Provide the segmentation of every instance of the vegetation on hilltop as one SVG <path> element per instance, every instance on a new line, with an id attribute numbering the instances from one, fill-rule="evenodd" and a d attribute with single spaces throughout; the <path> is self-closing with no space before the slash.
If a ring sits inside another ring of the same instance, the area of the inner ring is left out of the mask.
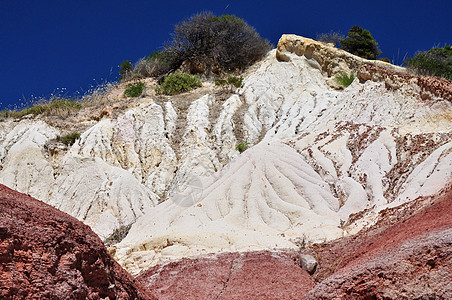
<path id="1" fill-rule="evenodd" d="M 360 27 L 355 25 L 350 29 L 346 38 L 340 41 L 340 46 L 341 44 L 343 50 L 359 56 L 363 58 L 368 59 L 375 60 L 376 58 L 381 52 L 378 48 L 378 44 L 369 31 Z"/>
<path id="2" fill-rule="evenodd" d="M 341 48 L 340 41 L 344 39 L 344 35 L 338 32 L 331 30 L 330 32 L 326 33 L 321 33 L 316 35 L 316 40 L 326 43 L 331 43 L 337 48 Z"/>
<path id="3" fill-rule="evenodd" d="M 120 72 L 121 78 L 127 80 L 132 78 L 157 77 L 181 69 L 192 74 L 202 73 L 206 74 L 238 71 L 242 70 L 264 56 L 272 47 L 268 41 L 264 39 L 248 24 L 241 18 L 231 15 L 216 16 L 209 12 L 201 12 L 176 25 L 172 34 L 172 40 L 164 46 L 163 50 L 155 52 L 135 64 L 130 72 L 127 62 L 122 63 Z"/>
<path id="4" fill-rule="evenodd" d="M 263 57 L 272 47 L 268 40 L 263 39 L 255 30 L 241 18 L 231 15 L 216 16 L 209 12 L 201 12 L 175 25 L 172 40 L 164 45 L 163 49 L 141 59 L 135 64 L 128 60 L 121 62 L 119 73 L 121 82 L 137 78 L 154 77 L 161 77 L 158 81 L 159 86 L 155 89 L 157 94 L 173 95 L 191 90 L 202 85 L 199 78 L 183 73 L 200 73 L 208 75 L 214 75 L 215 85 L 225 88 L 234 86 L 238 88 L 242 86 L 243 77 L 231 76 L 225 79 L 227 75 L 235 75 Z M 74 99 L 52 96 L 49 100 L 40 99 L 23 109 L 4 110 L 0 111 L 0 118 L 21 118 L 28 115 L 35 115 L 54 116 L 63 118 L 76 113 L 83 107 L 96 107 L 101 110 L 109 103 L 116 100 L 109 99 L 104 95 L 117 83 L 108 83 L 99 86 L 90 91 L 81 98 Z M 317 39 L 323 42 L 332 43 L 337 47 L 367 59 L 375 59 L 381 52 L 378 48 L 378 44 L 369 31 L 358 26 L 353 26 L 345 39 L 340 33 L 332 31 L 317 35 Z M 421 75 L 437 76 L 452 80 L 452 46 L 444 46 L 417 53 L 413 58 L 407 58 L 404 63 L 406 67 Z M 144 94 L 146 84 L 141 81 L 127 84 L 123 96 L 128 97 L 137 97 Z M 335 80 L 346 88 L 354 79 L 354 74 L 339 74 Z M 383 61 L 390 62 L 388 58 L 379 58 Z M 99 118 L 107 112 L 101 112 Z"/>
<path id="5" fill-rule="evenodd" d="M 124 61 L 120 64 L 120 70 L 118 71 L 120 74 L 120 80 L 124 79 L 129 78 L 132 73 L 133 69 L 132 63 L 128 60 Z"/>
<path id="6" fill-rule="evenodd" d="M 442 77 L 452 81 L 452 46 L 447 46 L 447 45 L 442 48 L 436 47 L 424 52 L 417 52 L 413 58 L 407 58 L 404 63 L 407 67 L 415 72 L 420 75 L 424 75 Z"/>
<path id="7" fill-rule="evenodd" d="M 369 31 L 360 27 L 355 25 L 350 29 L 345 39 L 340 33 L 333 31 L 326 33 L 317 34 L 316 40 L 327 43 L 332 43 L 336 47 L 366 59 L 370 59 L 374 60 L 381 52 L 378 48 L 378 44 Z M 405 58 L 404 65 L 418 75 L 423 75 L 441 77 L 452 81 L 452 46 L 445 45 L 444 47 L 436 47 L 427 51 L 419 52 L 412 58 Z M 340 74 L 335 80 L 346 88 L 353 80 L 352 75 Z M 382 57 L 377 60 L 392 63 L 387 57 Z"/>
<path id="8" fill-rule="evenodd" d="M 81 109 L 82 105 L 79 101 L 73 99 L 54 97 L 47 101 L 41 100 L 40 102 L 32 104 L 30 107 L 20 110 L 2 110 L 0 113 L 0 117 L 5 117 L 20 118 L 27 115 L 53 115 L 66 116 Z"/>
<path id="9" fill-rule="evenodd" d="M 319 41 L 326 43 L 332 43 L 335 47 L 340 48 L 355 55 L 359 56 L 366 59 L 375 59 L 381 52 L 378 48 L 378 44 L 369 31 L 360 27 L 355 25 L 348 32 L 347 37 L 343 38 L 345 37 L 340 33 L 332 30 L 330 32 L 317 34 L 316 39 Z M 384 58 L 382 60 L 386 61 L 388 59 Z"/>

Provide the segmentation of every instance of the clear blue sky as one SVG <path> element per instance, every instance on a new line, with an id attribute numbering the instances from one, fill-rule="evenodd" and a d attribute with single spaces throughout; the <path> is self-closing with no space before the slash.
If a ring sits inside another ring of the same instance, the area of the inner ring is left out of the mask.
<path id="1" fill-rule="evenodd" d="M 419 50 L 427 50 L 437 45 L 452 44 L 452 0 L 436 1 L 415 0 L 407 1 L 320 1 L 181 1 L 137 1 L 57 0 L 53 1 L 39 0 L 1 0 L 0 5 L 0 60 L 2 68 L 0 96 L 1 108 L 19 106 L 33 97 L 46 97 L 64 87 L 68 96 L 86 92 L 91 86 L 106 80 L 116 80 L 119 62 L 129 59 L 134 62 L 160 48 L 165 41 L 169 40 L 174 24 L 200 11 L 211 11 L 215 14 L 234 14 L 243 18 L 261 34 L 275 45 L 282 34 L 289 33 L 315 38 L 316 34 L 333 30 L 346 34 L 352 25 L 357 25 L 369 30 L 378 42 L 383 56 L 401 64 L 405 55 L 412 56 Z"/>

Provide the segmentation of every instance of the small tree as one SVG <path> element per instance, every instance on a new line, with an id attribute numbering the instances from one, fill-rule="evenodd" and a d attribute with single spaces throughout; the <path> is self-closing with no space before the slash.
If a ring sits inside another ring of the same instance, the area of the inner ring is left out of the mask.
<path id="1" fill-rule="evenodd" d="M 349 31 L 347 37 L 340 41 L 342 48 L 346 51 L 359 56 L 366 59 L 375 59 L 381 52 L 378 48 L 378 44 L 369 31 L 362 28 L 358 26 L 353 26 Z"/>
<path id="2" fill-rule="evenodd" d="M 208 72 L 215 68 L 229 71 L 237 69 L 241 69 L 248 66 L 266 54 L 271 48 L 270 43 L 259 35 L 254 28 L 247 24 L 244 20 L 233 15 L 224 15 L 220 17 L 216 16 L 209 12 L 204 12 L 193 16 L 187 20 L 175 26 L 172 41 L 165 47 L 164 52 L 172 58 L 172 62 L 180 65 L 184 62 L 196 67 L 201 73 L 203 70 Z"/>
<path id="3" fill-rule="evenodd" d="M 118 71 L 121 76 L 120 75 L 120 79 L 126 79 L 130 73 L 131 73 L 133 69 L 132 64 L 129 60 L 125 60 L 127 61 L 123 61 L 120 65 L 120 70 Z"/>

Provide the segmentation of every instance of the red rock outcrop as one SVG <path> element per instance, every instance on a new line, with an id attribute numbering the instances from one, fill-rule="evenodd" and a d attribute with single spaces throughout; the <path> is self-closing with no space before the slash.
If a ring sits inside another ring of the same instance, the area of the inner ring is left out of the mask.
<path id="1" fill-rule="evenodd" d="M 382 211 L 376 225 L 355 235 L 327 243 L 314 245 L 302 252 L 315 256 L 318 261 L 317 271 L 311 276 L 299 267 L 299 253 L 294 251 L 280 252 L 263 251 L 243 253 L 226 253 L 193 259 L 185 259 L 155 266 L 137 278 L 143 285 L 151 290 L 160 299 L 452 299 L 452 188 L 436 196 L 417 199 L 400 206 Z"/>
<path id="2" fill-rule="evenodd" d="M 236 253 L 227 253 L 195 259 L 182 259 L 178 261 L 156 266 L 148 270 L 137 278 L 144 286 L 149 288 L 160 299 L 299 299 L 315 285 L 312 277 L 297 264 L 297 252 L 281 252 L 259 251 L 258 252 Z"/>
<path id="3" fill-rule="evenodd" d="M 452 299 L 452 189 L 438 196 L 415 200 L 399 207 L 385 210 L 381 212 L 381 220 L 373 227 L 361 232 L 357 235 L 335 241 L 330 243 L 315 245 L 310 253 L 319 260 L 318 270 L 314 276 L 319 283 L 315 288 L 305 295 L 304 299 Z"/>
<path id="4" fill-rule="evenodd" d="M 398 89 L 403 85 L 407 85 L 411 84 L 416 85 L 420 88 L 420 97 L 423 99 L 431 99 L 433 96 L 445 100 L 452 101 L 452 82 L 446 79 L 436 77 L 424 76 L 415 76 L 408 74 L 401 73 L 390 70 L 383 67 L 365 63 L 360 66 L 358 70 L 358 78 L 363 81 L 371 80 L 376 81 L 384 81 L 387 88 L 394 89 Z"/>
<path id="5" fill-rule="evenodd" d="M 38 200 L 0 185 L 0 299 L 106 299 L 153 299 L 134 278 L 119 266 L 110 256 L 99 238 L 91 229 L 74 218 Z"/>

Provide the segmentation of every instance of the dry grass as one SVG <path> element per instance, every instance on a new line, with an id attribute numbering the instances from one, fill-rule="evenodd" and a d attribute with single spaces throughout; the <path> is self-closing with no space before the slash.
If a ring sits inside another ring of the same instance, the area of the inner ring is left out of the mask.
<path id="1" fill-rule="evenodd" d="M 76 100 L 72 99 L 61 98 L 55 97 L 50 100 L 46 101 L 41 101 L 30 106 L 30 107 L 20 110 L 4 110 L 0 112 L 0 116 L 7 118 L 21 118 L 28 115 L 56 115 L 64 118 L 79 111 L 82 107 L 82 103 Z"/>

